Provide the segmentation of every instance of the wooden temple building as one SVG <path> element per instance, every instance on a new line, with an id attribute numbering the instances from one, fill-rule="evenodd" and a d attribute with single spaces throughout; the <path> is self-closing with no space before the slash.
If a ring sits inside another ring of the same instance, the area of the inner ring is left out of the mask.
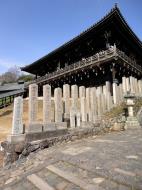
<path id="1" fill-rule="evenodd" d="M 128 77 L 132 76 L 139 80 L 142 79 L 142 42 L 131 29 L 122 15 L 116 4 L 115 6 L 105 17 L 82 33 L 53 51 L 40 59 L 31 64 L 21 68 L 22 70 L 35 75 L 35 80 L 31 82 L 38 84 L 39 89 L 42 94 L 42 86 L 46 84 L 50 84 L 53 89 L 57 87 L 61 87 L 65 84 L 69 84 L 71 85 L 76 84 L 79 86 L 91 87 L 95 86 L 104 85 L 107 80 L 112 84 L 113 82 L 120 83 L 122 82 L 122 76 Z"/>

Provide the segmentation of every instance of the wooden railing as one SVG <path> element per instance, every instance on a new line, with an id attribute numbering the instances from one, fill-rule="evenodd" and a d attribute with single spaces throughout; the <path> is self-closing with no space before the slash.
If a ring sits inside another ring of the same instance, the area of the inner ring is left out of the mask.
<path id="1" fill-rule="evenodd" d="M 51 73 L 47 74 L 32 81 L 30 84 L 33 83 L 37 83 L 37 84 L 48 80 L 52 80 L 54 78 L 65 75 L 69 73 L 72 73 L 79 70 L 84 69 L 88 67 L 92 66 L 92 67 L 98 64 L 100 64 L 104 62 L 106 62 L 112 59 L 113 58 L 120 58 L 129 65 L 135 69 L 142 73 L 142 67 L 135 62 L 135 61 L 130 58 L 123 52 L 116 48 L 115 44 L 114 46 L 112 46 L 108 49 L 104 51 L 101 51 L 90 57 L 82 59 L 82 60 L 70 65 L 66 66 L 65 67 Z"/>

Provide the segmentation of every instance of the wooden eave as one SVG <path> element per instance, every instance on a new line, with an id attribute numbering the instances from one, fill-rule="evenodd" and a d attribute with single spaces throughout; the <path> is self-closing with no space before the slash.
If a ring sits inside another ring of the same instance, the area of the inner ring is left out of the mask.
<path id="1" fill-rule="evenodd" d="M 46 62 L 47 65 L 50 59 L 50 62 L 54 59 L 56 55 L 60 54 L 66 49 L 70 48 L 79 41 L 80 41 L 83 39 L 92 32 L 98 30 L 98 28 L 102 27 L 103 26 L 109 21 L 110 21 L 114 18 L 116 18 L 120 21 L 121 27 L 125 28 L 125 31 L 129 32 L 127 37 L 131 38 L 140 51 L 142 52 L 142 43 L 140 40 L 132 30 L 127 23 L 121 13 L 118 7 L 116 5 L 109 13 L 98 22 L 95 24 L 91 26 L 91 27 L 84 31 L 80 34 L 71 40 L 67 42 L 58 48 L 51 52 L 45 56 L 41 58 L 34 62 L 33 63 L 21 68 L 22 71 L 25 71 L 33 74 L 37 74 L 33 71 L 40 65 L 38 64 L 43 64 Z"/>

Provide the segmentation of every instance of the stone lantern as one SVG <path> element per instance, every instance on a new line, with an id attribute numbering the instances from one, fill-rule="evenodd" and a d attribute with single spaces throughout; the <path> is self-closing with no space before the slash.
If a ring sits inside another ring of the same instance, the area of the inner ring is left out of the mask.
<path id="1" fill-rule="evenodd" d="M 129 129 L 129 128 L 131 129 L 140 128 L 140 125 L 136 117 L 135 115 L 134 117 L 134 109 L 133 109 L 135 104 L 134 99 L 135 101 L 135 95 L 132 93 L 131 93 L 128 91 L 126 95 L 123 97 L 126 99 L 126 103 L 128 110 L 128 114 L 125 125 L 125 129 Z"/>

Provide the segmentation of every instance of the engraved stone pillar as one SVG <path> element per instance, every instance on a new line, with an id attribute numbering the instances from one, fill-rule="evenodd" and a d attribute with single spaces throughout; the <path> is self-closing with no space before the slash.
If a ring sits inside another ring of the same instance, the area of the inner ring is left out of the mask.
<path id="1" fill-rule="evenodd" d="M 85 86 L 80 86 L 79 89 L 79 98 L 84 97 L 85 97 Z"/>
<path id="2" fill-rule="evenodd" d="M 118 101 L 117 94 L 117 86 L 116 82 L 113 82 L 113 103 L 116 104 L 118 103 L 117 99 Z"/>
<path id="3" fill-rule="evenodd" d="M 76 85 L 72 85 L 71 88 L 71 96 L 72 100 L 71 105 L 71 109 L 72 109 L 76 112 L 77 112 L 78 106 L 78 86 Z"/>
<path id="4" fill-rule="evenodd" d="M 106 91 L 110 92 L 110 87 L 111 85 L 109 81 L 106 81 Z"/>
<path id="5" fill-rule="evenodd" d="M 107 88 L 105 84 L 103 87 L 103 93 L 105 96 L 106 98 Z"/>
<path id="6" fill-rule="evenodd" d="M 134 85 L 133 78 L 134 77 L 130 76 L 130 89 L 131 93 L 134 93 Z"/>
<path id="7" fill-rule="evenodd" d="M 38 85 L 36 84 L 32 84 L 30 85 L 29 86 L 29 123 L 32 124 L 37 122 L 37 118 L 38 106 Z"/>
<path id="8" fill-rule="evenodd" d="M 138 86 L 139 96 L 142 96 L 142 80 L 138 80 Z"/>
<path id="9" fill-rule="evenodd" d="M 138 87 L 137 80 L 138 79 L 134 78 L 134 90 L 136 95 L 138 95 Z"/>
<path id="10" fill-rule="evenodd" d="M 62 104 L 62 89 L 60 88 L 55 88 L 54 92 L 54 96 L 55 108 L 55 122 L 62 122 L 62 109 L 63 111 Z"/>
<path id="11" fill-rule="evenodd" d="M 98 95 L 103 93 L 103 89 L 102 86 L 98 86 L 96 91 L 97 95 Z"/>
<path id="12" fill-rule="evenodd" d="M 97 113 L 97 101 L 96 92 L 96 88 L 94 87 L 90 89 L 90 108 L 91 114 L 90 118 L 91 116 L 91 121 L 94 122 L 95 122 Z"/>
<path id="13" fill-rule="evenodd" d="M 121 102 L 121 98 L 120 87 L 121 86 L 117 85 L 117 93 L 116 91 L 117 95 L 117 103 L 119 104 Z"/>
<path id="14" fill-rule="evenodd" d="M 127 90 L 126 85 L 126 77 L 122 77 L 122 84 L 123 90 L 123 94 L 126 94 Z"/>
<path id="15" fill-rule="evenodd" d="M 76 117 L 77 128 L 78 127 L 82 126 L 81 125 L 80 120 L 81 120 L 81 116 L 80 112 L 77 112 Z"/>
<path id="16" fill-rule="evenodd" d="M 75 128 L 76 124 L 76 120 L 75 111 L 72 109 L 71 108 L 70 115 L 70 126 L 71 128 Z"/>
<path id="17" fill-rule="evenodd" d="M 51 121 L 51 86 L 47 84 L 48 85 L 44 85 L 43 88 L 43 123 L 46 124 L 50 123 Z"/>
<path id="18" fill-rule="evenodd" d="M 86 122 L 87 120 L 86 106 L 86 99 L 87 98 L 83 97 L 81 99 L 81 120 L 82 122 Z"/>
<path id="19" fill-rule="evenodd" d="M 100 119 L 102 115 L 102 104 L 101 100 L 102 102 L 101 94 L 98 94 L 97 97 L 97 113 L 98 119 Z"/>
<path id="20" fill-rule="evenodd" d="M 12 135 L 16 135 L 24 133 L 23 132 L 23 124 L 22 120 L 23 110 L 23 98 L 19 96 L 20 97 L 16 97 L 14 100 L 14 108 L 13 113 L 12 128 Z"/>
<path id="21" fill-rule="evenodd" d="M 130 89 L 129 78 L 126 78 L 126 90 L 127 92 L 131 90 Z"/>
<path id="22" fill-rule="evenodd" d="M 14 100 L 13 118 L 12 123 L 12 129 L 11 136 L 10 134 L 7 138 L 7 140 L 10 142 L 20 142 L 25 140 L 25 134 L 22 133 L 24 133 L 23 126 L 22 118 L 23 112 L 23 98 L 19 96 L 18 98 L 17 96 Z"/>
<path id="23" fill-rule="evenodd" d="M 70 110 L 70 85 L 66 84 L 64 85 L 63 86 L 63 93 L 64 107 L 64 118 L 69 118 Z"/>
<path id="24" fill-rule="evenodd" d="M 86 109 L 87 117 L 87 121 L 90 121 L 90 116 L 89 118 L 90 112 L 90 88 L 86 88 Z"/>
<path id="25" fill-rule="evenodd" d="M 108 111 L 113 107 L 113 102 L 112 97 L 110 92 L 108 92 L 107 95 L 106 104 L 108 105 L 106 106 Z"/>
<path id="26" fill-rule="evenodd" d="M 102 113 L 105 113 L 106 109 L 106 108 L 105 95 L 103 94 L 101 94 L 101 105 Z"/>
<path id="27" fill-rule="evenodd" d="M 122 84 L 120 82 L 119 87 L 119 94 L 120 98 L 119 99 L 121 103 L 123 100 L 123 93 Z"/>

